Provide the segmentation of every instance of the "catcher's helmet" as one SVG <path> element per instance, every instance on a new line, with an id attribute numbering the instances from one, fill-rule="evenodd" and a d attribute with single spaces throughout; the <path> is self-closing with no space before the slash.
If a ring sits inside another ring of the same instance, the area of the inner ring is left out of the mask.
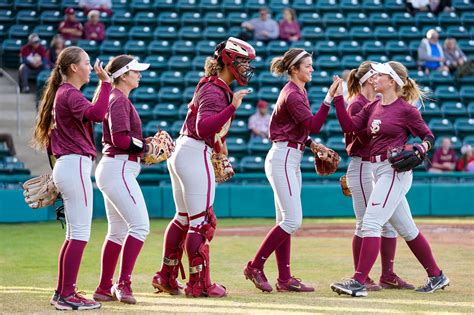
<path id="1" fill-rule="evenodd" d="M 233 37 L 229 37 L 228 40 L 218 45 L 213 56 L 217 59 L 221 58 L 224 65 L 228 66 L 231 72 L 234 76 L 239 85 L 247 85 L 253 75 L 255 68 L 245 63 L 245 61 L 249 62 L 256 58 L 255 49 L 250 44 L 242 40 Z"/>

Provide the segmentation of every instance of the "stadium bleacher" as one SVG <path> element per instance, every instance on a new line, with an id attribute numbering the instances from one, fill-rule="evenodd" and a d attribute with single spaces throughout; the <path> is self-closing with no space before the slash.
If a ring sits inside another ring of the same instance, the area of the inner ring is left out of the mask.
<path id="1" fill-rule="evenodd" d="M 458 154 L 462 143 L 473 143 L 474 129 L 474 77 L 457 80 L 450 73 L 433 73 L 428 76 L 418 70 L 416 62 L 418 45 L 428 29 L 437 28 L 441 41 L 448 36 L 456 38 L 460 46 L 470 59 L 474 59 L 474 5 L 471 0 L 453 0 L 454 12 L 445 12 L 438 15 L 422 12 L 412 15 L 407 13 L 403 0 L 159 0 L 113 0 L 113 16 L 102 15 L 102 20 L 106 25 L 106 40 L 101 43 L 83 40 L 77 43 L 88 52 L 92 60 L 97 57 L 105 61 L 116 54 L 129 53 L 151 64 L 151 69 L 143 74 L 140 87 L 131 93 L 131 98 L 142 118 L 145 135 L 153 134 L 158 126 L 176 137 L 179 132 L 196 84 L 202 74 L 205 58 L 211 55 L 216 44 L 229 36 L 236 36 L 240 30 L 240 23 L 256 15 L 260 6 L 267 5 L 277 20 L 281 19 L 281 11 L 285 6 L 296 9 L 302 32 L 301 41 L 290 43 L 277 40 L 268 43 L 252 42 L 259 56 L 253 63 L 257 71 L 250 84 L 255 91 L 238 110 L 228 138 L 230 151 L 242 172 L 263 171 L 263 161 L 269 144 L 253 142 L 247 129 L 247 119 L 254 111 L 254 103 L 259 97 L 274 103 L 285 80 L 274 76 L 269 71 L 269 64 L 274 56 L 282 54 L 291 47 L 302 47 L 313 52 L 316 69 L 312 81 L 307 87 L 313 111 L 317 111 L 331 81 L 332 74 L 340 74 L 344 69 L 357 67 L 363 60 L 381 61 L 396 60 L 406 64 L 411 76 L 431 93 L 422 110 L 423 116 L 437 137 L 449 135 Z M 8 67 L 18 67 L 18 51 L 31 32 L 38 32 L 45 46 L 49 43 L 63 17 L 63 8 L 79 6 L 77 0 L 0 0 L 0 33 L 2 64 Z M 342 134 L 333 110 L 320 135 L 312 135 L 337 151 L 342 155 L 341 171 L 347 161 Z M 98 78 L 93 77 L 90 84 L 84 88 L 85 95 L 91 98 Z M 44 71 L 37 78 L 38 92 L 44 84 L 50 72 Z M 313 170 L 309 153 L 302 163 L 303 170 Z M 166 172 L 166 166 L 147 167 L 145 172 Z M 96 139 L 100 139 L 102 129 L 96 126 Z M 84 21 L 86 16 L 79 14 L 77 19 Z"/>

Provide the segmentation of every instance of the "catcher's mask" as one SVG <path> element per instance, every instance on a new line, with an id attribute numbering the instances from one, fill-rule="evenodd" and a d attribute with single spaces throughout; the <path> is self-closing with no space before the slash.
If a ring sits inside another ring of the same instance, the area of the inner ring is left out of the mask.
<path id="1" fill-rule="evenodd" d="M 228 66 L 231 72 L 234 76 L 238 84 L 243 86 L 247 85 L 254 73 L 255 68 L 250 66 L 249 63 L 256 57 L 255 50 L 251 45 L 246 42 L 231 36 L 225 43 L 225 45 L 222 49 L 223 43 L 218 45 L 214 54 L 214 58 L 219 59 L 220 57 L 224 65 Z"/>

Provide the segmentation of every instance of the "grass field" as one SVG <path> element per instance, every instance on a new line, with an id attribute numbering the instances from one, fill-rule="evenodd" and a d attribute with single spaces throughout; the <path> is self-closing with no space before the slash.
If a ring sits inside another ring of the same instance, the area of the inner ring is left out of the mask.
<path id="1" fill-rule="evenodd" d="M 151 223 L 151 233 L 137 262 L 133 277 L 133 288 L 138 301 L 138 305 L 130 306 L 116 302 L 105 304 L 98 313 L 118 312 L 123 313 L 190 313 L 267 314 L 328 313 L 335 314 L 386 313 L 390 314 L 407 313 L 431 314 L 438 313 L 474 314 L 474 241 L 473 237 L 474 219 L 421 219 L 416 221 L 425 224 L 436 224 L 441 227 L 426 235 L 431 242 L 435 256 L 446 275 L 451 279 L 451 284 L 446 290 L 426 295 L 408 291 L 385 290 L 381 292 L 369 293 L 369 297 L 356 299 L 334 294 L 329 288 L 330 283 L 352 275 L 351 236 L 321 237 L 300 235 L 292 238 L 292 273 L 316 287 L 316 292 L 303 294 L 291 293 L 279 293 L 263 294 L 242 276 L 243 265 L 252 257 L 268 229 L 272 226 L 274 220 L 260 219 L 227 219 L 218 221 L 220 230 L 212 243 L 211 260 L 213 281 L 224 284 L 229 290 L 228 297 L 220 299 L 189 299 L 182 296 L 176 297 L 154 293 L 149 281 L 160 265 L 163 233 L 168 221 L 155 219 Z M 0 313 L 37 313 L 56 312 L 48 302 L 56 282 L 57 254 L 64 238 L 64 232 L 56 222 L 26 224 L 0 225 Z M 100 251 L 107 227 L 106 221 L 96 219 L 92 226 L 92 236 L 84 255 L 78 281 L 78 288 L 91 296 L 97 284 L 100 270 Z M 399 238 L 395 268 L 398 274 L 416 285 L 424 283 L 426 274 L 404 242 Z M 354 221 L 347 219 L 306 219 L 302 225 L 316 227 L 323 225 L 329 228 L 343 225 L 348 232 Z M 465 228 L 456 234 L 462 242 L 458 244 L 443 241 L 444 233 L 449 233 L 448 225 L 460 224 Z M 273 285 L 277 276 L 275 260 L 270 258 L 265 269 L 267 276 Z M 377 262 L 371 274 L 373 278 L 378 278 L 381 265 Z M 241 227 L 240 231 L 247 231 L 244 236 L 229 227 Z"/>

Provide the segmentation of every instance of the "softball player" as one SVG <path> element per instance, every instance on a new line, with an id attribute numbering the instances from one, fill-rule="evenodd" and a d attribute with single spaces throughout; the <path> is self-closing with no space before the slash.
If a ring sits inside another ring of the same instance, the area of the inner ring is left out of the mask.
<path id="1" fill-rule="evenodd" d="M 380 251 L 382 227 L 388 221 L 405 240 L 411 250 L 428 273 L 428 281 L 415 291 L 427 293 L 445 288 L 449 283 L 449 279 L 444 275 L 437 265 L 427 241 L 417 227 L 413 220 L 408 202 L 405 196 L 411 187 L 413 175 L 412 171 L 402 172 L 396 172 L 387 159 L 387 150 L 406 144 L 410 133 L 423 139 L 422 144 L 415 144 L 414 148 L 420 152 L 425 152 L 432 148 L 435 138 L 423 120 L 420 113 L 414 105 L 422 94 L 415 82 L 409 78 L 406 68 L 400 63 L 392 61 L 384 64 L 371 64 L 372 69 L 377 72 L 374 82 L 375 91 L 382 94 L 382 98 L 366 106 L 356 115 L 351 118 L 341 104 L 336 104 L 336 112 L 341 125 L 344 132 L 358 132 L 365 129 L 370 137 L 370 157 L 375 181 L 375 185 L 368 202 L 362 225 L 362 242 L 360 255 L 356 271 L 352 279 L 344 282 L 331 284 L 332 290 L 340 294 L 347 294 L 353 296 L 367 296 L 367 290 L 365 284 L 369 273 Z"/>
<path id="2" fill-rule="evenodd" d="M 300 165 L 305 146 L 315 146 L 308 134 L 319 132 L 329 112 L 330 104 L 335 96 L 335 101 L 343 104 L 342 89 L 335 91 L 342 79 L 337 78 L 330 88 L 327 95 L 318 112 L 312 116 L 309 102 L 305 88 L 305 84 L 311 81 L 313 69 L 311 54 L 302 49 L 295 48 L 289 50 L 281 57 L 273 58 L 271 65 L 271 71 L 275 74 L 281 76 L 285 74 L 289 75 L 289 80 L 280 93 L 278 100 L 272 114 L 269 130 L 270 138 L 273 142 L 272 147 L 268 153 L 265 162 L 265 172 L 274 192 L 276 215 L 276 224 L 268 233 L 252 261 L 249 261 L 244 270 L 245 277 L 253 282 L 257 288 L 265 292 L 269 292 L 273 290 L 263 271 L 266 260 L 274 251 L 276 256 L 279 274 L 276 285 L 277 291 L 284 291 L 307 292 L 314 291 L 314 288 L 304 284 L 298 279 L 292 276 L 290 271 L 291 235 L 298 230 L 302 222 L 302 211 L 300 195 L 302 183 Z"/>
<path id="3" fill-rule="evenodd" d="M 78 47 L 72 46 L 63 50 L 58 57 L 57 65 L 53 70 L 47 84 L 41 101 L 35 129 L 33 142 L 39 147 L 46 148 L 50 143 L 52 152 L 57 159 L 53 169 L 53 179 L 64 200 L 66 223 L 66 239 L 61 249 L 59 257 L 59 266 L 58 285 L 51 302 L 58 310 L 79 310 L 100 308 L 101 304 L 85 298 L 76 292 L 76 281 L 84 249 L 89 239 L 92 215 L 92 189 L 91 174 L 92 162 L 96 155 L 96 151 L 93 136 L 92 122 L 101 122 L 104 118 L 108 107 L 111 88 L 111 79 L 101 66 L 98 59 L 93 68 L 102 82 L 99 94 L 95 104 L 90 103 L 83 95 L 80 90 L 83 85 L 89 82 L 91 67 L 89 57 L 85 51 Z"/>
<path id="4" fill-rule="evenodd" d="M 215 177 L 210 159 L 212 151 L 227 153 L 225 137 L 236 110 L 241 104 L 242 98 L 252 91 L 246 88 L 233 93 L 228 86 L 235 80 L 241 85 L 246 85 L 253 74 L 253 69 L 249 64 L 255 57 L 255 51 L 252 46 L 241 40 L 232 37 L 217 46 L 213 58 L 207 58 L 205 66 L 205 75 L 198 84 L 193 99 L 190 103 L 188 113 L 176 144 L 175 152 L 168 161 L 168 166 L 171 177 L 176 214 L 165 232 L 164 248 L 162 268 L 153 278 L 152 285 L 159 290 L 174 294 L 181 293 L 181 287 L 176 279 L 180 268 L 184 242 L 189 261 L 190 278 L 185 289 L 186 296 L 205 297 L 221 297 L 227 294 L 224 286 L 211 283 L 209 261 L 209 244 L 212 239 L 216 226 L 216 219 L 213 209 L 215 189 Z"/>
<path id="5" fill-rule="evenodd" d="M 360 132 L 359 134 L 351 133 L 345 133 L 346 151 L 351 158 L 348 166 L 346 175 L 348 186 L 352 193 L 352 197 L 353 207 L 356 218 L 356 228 L 352 243 L 352 247 L 354 266 L 356 271 L 362 242 L 362 221 L 367 205 L 367 201 L 372 193 L 373 185 L 373 178 L 370 160 L 370 152 L 366 134 Z M 383 226 L 381 236 L 381 253 L 382 273 L 378 284 L 368 277 L 366 283 L 367 291 L 378 291 L 383 288 L 414 289 L 414 286 L 408 283 L 396 275 L 393 270 L 393 265 L 396 248 L 397 233 L 388 221 Z M 351 117 L 356 115 L 367 104 L 375 100 L 375 92 L 373 86 L 373 77 L 376 72 L 370 67 L 371 62 L 365 61 L 358 68 L 351 71 L 347 82 L 349 104 L 347 110 Z"/>
<path id="6" fill-rule="evenodd" d="M 132 304 L 136 303 L 131 287 L 131 274 L 137 258 L 149 231 L 149 221 L 147 209 L 144 198 L 136 178 L 140 172 L 140 157 L 147 147 L 142 135 L 141 123 L 138 113 L 128 98 L 130 92 L 139 86 L 141 76 L 140 71 L 148 70 L 149 64 L 140 63 L 131 56 L 127 55 L 121 55 L 112 59 L 106 67 L 106 71 L 111 74 L 113 81 L 113 89 L 111 93 L 109 109 L 103 122 L 103 157 L 98 165 L 96 172 L 97 185 L 103 194 L 108 221 L 108 232 L 102 249 L 102 261 L 100 282 L 93 296 L 96 301 L 111 301 L 117 299 L 122 302 Z M 112 281 L 117 262 L 122 251 L 120 276 L 116 284 L 112 286 Z"/>

